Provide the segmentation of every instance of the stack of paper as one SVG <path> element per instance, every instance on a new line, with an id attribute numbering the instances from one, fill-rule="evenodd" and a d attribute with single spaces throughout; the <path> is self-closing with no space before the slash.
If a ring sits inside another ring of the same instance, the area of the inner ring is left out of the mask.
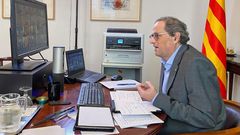
<path id="1" fill-rule="evenodd" d="M 115 113 L 114 115 L 113 113 L 113 116 L 116 121 L 121 128 L 127 128 L 131 127 L 142 126 L 151 124 L 164 123 L 164 121 L 163 121 L 156 116 L 152 114 L 148 115 L 124 115 L 124 116 L 119 113 Z"/>
<path id="2" fill-rule="evenodd" d="M 151 112 L 160 111 L 161 111 L 160 109 L 152 105 L 151 102 L 146 101 L 142 101 L 142 100 L 138 92 L 139 91 L 112 91 L 111 93 L 110 91 L 111 98 L 115 103 L 115 111 L 120 111 L 122 115 L 136 115 L 151 114 Z"/>
<path id="3" fill-rule="evenodd" d="M 136 85 L 140 83 L 135 80 L 121 80 L 119 81 L 104 81 L 100 82 L 100 83 L 109 89 L 120 89 L 124 90 L 128 89 L 132 89 L 136 88 Z"/>
<path id="4" fill-rule="evenodd" d="M 125 128 L 132 127 L 149 125 L 150 124 L 163 123 L 163 121 L 151 113 L 153 111 L 160 111 L 160 109 L 156 107 L 154 107 L 151 103 L 146 101 L 142 101 L 142 100 L 138 92 L 139 91 L 112 91 L 114 92 L 110 92 L 110 94 L 113 101 L 114 99 L 116 111 L 120 111 L 122 113 L 118 113 L 113 115 L 115 120 L 121 128 Z"/>

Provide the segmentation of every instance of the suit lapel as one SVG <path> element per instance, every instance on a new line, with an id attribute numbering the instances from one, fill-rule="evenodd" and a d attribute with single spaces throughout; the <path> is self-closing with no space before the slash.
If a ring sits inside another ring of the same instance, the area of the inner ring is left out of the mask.
<path id="1" fill-rule="evenodd" d="M 166 90 L 167 88 L 167 94 L 174 80 L 179 67 L 179 65 L 182 59 L 182 57 L 185 51 L 187 50 L 188 46 L 186 45 L 182 45 L 177 54 L 174 60 L 173 64 L 171 68 L 170 74 L 168 80 Z"/>

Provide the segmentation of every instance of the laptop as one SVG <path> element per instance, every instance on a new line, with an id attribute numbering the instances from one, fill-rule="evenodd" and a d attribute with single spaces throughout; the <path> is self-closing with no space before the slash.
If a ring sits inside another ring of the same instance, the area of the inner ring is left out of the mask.
<path id="1" fill-rule="evenodd" d="M 100 73 L 95 72 L 88 70 L 85 69 L 84 57 L 83 53 L 83 49 L 82 48 L 78 48 L 80 49 L 66 51 L 66 57 L 68 78 L 73 79 L 80 82 L 88 82 L 93 83 L 98 81 L 106 77 L 104 75 Z"/>

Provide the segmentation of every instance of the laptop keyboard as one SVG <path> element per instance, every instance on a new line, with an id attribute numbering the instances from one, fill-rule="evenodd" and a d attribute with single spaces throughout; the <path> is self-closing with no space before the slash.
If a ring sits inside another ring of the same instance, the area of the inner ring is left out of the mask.
<path id="1" fill-rule="evenodd" d="M 102 85 L 99 83 L 82 83 L 81 86 L 79 95 L 77 104 L 80 105 L 91 105 L 104 106 L 104 97 Z"/>
<path id="2" fill-rule="evenodd" d="M 90 75 L 91 77 L 91 73 L 89 72 L 83 72 L 85 73 L 81 74 L 80 78 L 85 79 L 89 77 Z"/>
<path id="3" fill-rule="evenodd" d="M 100 80 L 105 77 L 104 75 L 100 74 L 94 74 L 85 79 L 86 82 L 93 82 L 91 83 L 96 82 Z"/>

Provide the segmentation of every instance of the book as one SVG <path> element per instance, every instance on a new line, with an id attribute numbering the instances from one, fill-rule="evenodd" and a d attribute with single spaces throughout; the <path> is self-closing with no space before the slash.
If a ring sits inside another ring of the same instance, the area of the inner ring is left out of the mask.
<path id="1" fill-rule="evenodd" d="M 115 127 L 112 114 L 110 109 L 109 107 L 89 106 L 79 106 L 75 125 L 74 128 L 75 130 L 90 131 L 106 131 L 113 132 L 115 128 Z"/>

